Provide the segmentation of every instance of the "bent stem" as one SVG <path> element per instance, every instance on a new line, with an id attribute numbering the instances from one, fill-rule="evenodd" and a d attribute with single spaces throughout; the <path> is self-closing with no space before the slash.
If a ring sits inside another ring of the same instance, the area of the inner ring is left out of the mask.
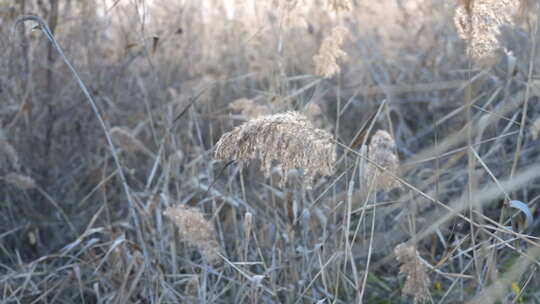
<path id="1" fill-rule="evenodd" d="M 38 27 L 45 35 L 51 43 L 53 47 L 58 53 L 73 75 L 91 106 L 94 113 L 95 114 L 104 133 L 116 166 L 129 204 L 131 216 L 135 223 L 135 228 L 139 242 L 143 250 L 146 264 L 147 266 L 149 261 L 147 251 L 139 222 L 138 216 L 135 210 L 135 203 L 132 197 L 130 189 L 127 183 L 127 180 L 121 166 L 120 161 L 110 135 L 109 128 L 99 110 L 96 103 L 75 68 L 67 58 L 63 50 L 59 44 L 45 21 L 41 18 L 37 16 L 27 15 L 23 15 L 16 20 L 12 30 L 12 35 L 13 35 L 17 26 L 21 25 L 28 21 L 33 21 L 38 23 Z"/>

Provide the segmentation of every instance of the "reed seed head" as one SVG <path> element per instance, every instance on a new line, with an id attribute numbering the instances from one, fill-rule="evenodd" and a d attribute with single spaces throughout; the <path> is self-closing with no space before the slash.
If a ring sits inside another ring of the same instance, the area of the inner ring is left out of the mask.
<path id="1" fill-rule="evenodd" d="M 12 173 L 7 174 L 4 179 L 10 184 L 11 184 L 22 190 L 28 190 L 36 188 L 36 184 L 33 178 L 32 178 L 28 176 L 12 172 Z"/>
<path id="2" fill-rule="evenodd" d="M 329 36 L 324 39 L 319 50 L 319 53 L 314 57 L 315 69 L 315 74 L 328 78 L 332 77 L 335 74 L 339 73 L 341 69 L 337 61 L 340 59 L 345 59 L 348 55 L 340 48 L 343 42 L 349 31 L 345 27 L 339 26 L 332 30 Z"/>
<path id="3" fill-rule="evenodd" d="M 380 190 L 381 189 L 387 191 L 400 187 L 399 181 L 391 175 L 399 175 L 399 160 L 395 152 L 395 141 L 389 133 L 383 130 L 378 130 L 372 137 L 368 149 L 368 158 L 379 166 L 386 170 L 382 170 L 373 164 L 369 162 L 366 169 L 366 180 L 370 186 L 370 183 L 375 183 L 375 189 Z"/>
<path id="4" fill-rule="evenodd" d="M 520 4 L 520 0 L 475 0 L 473 1 L 462 1 L 461 5 L 457 7 L 454 18 L 454 22 L 460 36 L 467 43 L 467 52 L 472 59 L 478 64 L 482 66 L 488 66 L 494 63 L 498 58 L 497 52 L 500 48 L 499 37 L 501 33 L 500 28 L 503 25 L 511 25 L 515 23 L 513 18 L 519 10 Z"/>
<path id="5" fill-rule="evenodd" d="M 394 252 L 398 261 L 402 264 L 400 267 L 400 273 L 406 274 L 406 281 L 402 291 L 404 294 L 408 294 L 414 296 L 415 303 L 429 300 L 430 296 L 429 289 L 430 283 L 430 279 L 427 272 L 427 267 L 422 262 L 415 246 L 409 245 L 402 243 L 395 247 Z"/>
<path id="6" fill-rule="evenodd" d="M 268 106 L 256 104 L 255 101 L 245 98 L 241 98 L 232 102 L 228 107 L 233 110 L 239 112 L 248 119 L 251 119 L 270 114 L 272 112 Z"/>
<path id="7" fill-rule="evenodd" d="M 202 212 L 196 208 L 191 208 L 182 205 L 175 207 L 169 207 L 162 213 L 171 219 L 178 229 L 181 238 L 198 249 L 205 260 L 211 263 L 215 263 L 219 262 L 219 244 L 216 238 L 216 235 L 214 227 L 210 221 L 206 220 Z"/>
<path id="8" fill-rule="evenodd" d="M 304 114 L 311 122 L 316 128 L 327 130 L 327 131 L 332 132 L 332 127 L 323 112 L 321 108 L 317 103 L 311 102 L 310 101 L 302 110 L 302 114 Z"/>
<path id="9" fill-rule="evenodd" d="M 145 146 L 128 130 L 124 128 L 120 127 L 113 127 L 110 131 L 111 139 L 113 140 L 114 144 L 118 146 L 123 150 L 127 152 L 131 152 L 144 151 L 146 150 Z"/>
<path id="10" fill-rule="evenodd" d="M 330 10 L 337 12 L 335 13 L 346 12 L 350 12 L 352 9 L 352 4 L 351 0 L 327 0 L 327 4 Z"/>
<path id="11" fill-rule="evenodd" d="M 10 143 L 3 129 L 0 129 L 0 166 L 5 168 L 10 164 L 16 170 L 20 170 L 20 164 L 18 154 L 16 150 Z"/>
<path id="12" fill-rule="evenodd" d="M 305 0 L 281 0 L 279 4 L 278 9 L 281 17 L 283 27 L 287 29 L 298 28 L 307 28 L 308 26 L 306 19 L 303 13 L 303 9 L 304 9 L 306 5 Z"/>
<path id="13" fill-rule="evenodd" d="M 537 140 L 539 136 L 540 132 L 540 117 L 539 117 L 537 118 L 536 118 L 532 125 L 531 124 L 530 130 L 532 137 L 533 140 Z"/>
<path id="14" fill-rule="evenodd" d="M 262 162 L 263 170 L 266 176 L 270 177 L 273 161 L 277 161 L 281 166 L 282 186 L 287 180 L 287 174 L 291 169 L 298 168 L 304 170 L 304 175 L 310 183 L 317 173 L 330 176 L 333 172 L 333 165 L 336 159 L 335 147 L 331 135 L 326 131 L 314 127 L 306 117 L 296 112 L 287 112 L 279 114 L 264 116 L 249 121 L 224 134 L 216 144 L 215 158 L 222 160 L 250 161 L 248 160 L 258 159 Z"/>

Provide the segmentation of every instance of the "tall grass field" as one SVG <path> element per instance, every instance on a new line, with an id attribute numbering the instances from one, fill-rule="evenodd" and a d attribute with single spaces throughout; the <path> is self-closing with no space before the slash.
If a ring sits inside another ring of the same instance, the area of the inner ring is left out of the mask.
<path id="1" fill-rule="evenodd" d="M 540 303 L 540 1 L 533 0 L 0 0 L 0 304 L 67 303 L 284 303 L 288 304 L 403 303 Z"/>

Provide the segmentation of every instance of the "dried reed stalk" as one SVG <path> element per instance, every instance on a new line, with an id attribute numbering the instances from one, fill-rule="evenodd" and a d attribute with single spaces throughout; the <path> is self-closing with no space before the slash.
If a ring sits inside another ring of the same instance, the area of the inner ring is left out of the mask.
<path id="1" fill-rule="evenodd" d="M 251 120 L 224 134 L 216 144 L 215 159 L 226 160 L 246 161 L 257 159 L 261 160 L 265 176 L 270 177 L 273 161 L 279 162 L 281 166 L 282 186 L 287 180 L 287 174 L 291 169 L 298 168 L 303 169 L 305 178 L 311 183 L 316 174 L 329 175 L 333 174 L 333 165 L 336 159 L 335 146 L 331 135 L 326 131 L 314 127 L 306 117 L 296 112 L 284 113 L 266 116 Z"/>
<path id="2" fill-rule="evenodd" d="M 315 65 L 315 74 L 328 78 L 332 77 L 335 74 L 339 73 L 341 69 L 337 61 L 346 58 L 347 54 L 340 48 L 348 32 L 347 28 L 340 26 L 333 29 L 329 36 L 324 39 L 319 50 L 319 53 L 313 58 Z"/>
<path id="3" fill-rule="evenodd" d="M 415 303 L 429 300 L 430 298 L 429 288 L 430 284 L 430 279 L 427 273 L 427 268 L 421 261 L 415 246 L 409 245 L 402 243 L 395 247 L 394 252 L 398 261 L 402 264 L 400 268 L 400 273 L 404 273 L 407 276 L 405 284 L 401 291 L 405 294 L 413 295 Z"/>
<path id="4" fill-rule="evenodd" d="M 196 208 L 191 208 L 182 205 L 175 207 L 169 207 L 162 213 L 171 219 L 177 227 L 181 238 L 198 249 L 205 260 L 211 263 L 216 263 L 220 261 L 219 256 L 219 244 L 216 238 L 216 235 L 214 227 L 210 221 L 206 220 L 202 212 Z"/>

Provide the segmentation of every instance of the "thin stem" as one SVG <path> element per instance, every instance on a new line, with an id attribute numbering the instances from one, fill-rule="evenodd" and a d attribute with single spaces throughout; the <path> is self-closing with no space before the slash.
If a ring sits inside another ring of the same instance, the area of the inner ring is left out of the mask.
<path id="1" fill-rule="evenodd" d="M 109 128 L 103 118 L 98 107 L 78 73 L 66 56 L 63 50 L 55 38 L 49 27 L 43 19 L 37 16 L 27 15 L 23 15 L 18 18 L 14 24 L 12 34 L 17 26 L 24 23 L 24 22 L 31 21 L 38 23 L 39 28 L 49 40 L 54 48 L 58 53 L 70 70 L 91 106 L 93 111 L 95 114 L 104 133 L 116 166 L 129 204 L 131 215 L 134 221 L 139 242 L 143 250 L 147 266 L 149 263 L 148 256 L 146 247 L 139 222 L 138 216 L 135 210 L 135 203 L 131 195 L 131 192 L 129 187 L 118 156 L 109 132 Z"/>

